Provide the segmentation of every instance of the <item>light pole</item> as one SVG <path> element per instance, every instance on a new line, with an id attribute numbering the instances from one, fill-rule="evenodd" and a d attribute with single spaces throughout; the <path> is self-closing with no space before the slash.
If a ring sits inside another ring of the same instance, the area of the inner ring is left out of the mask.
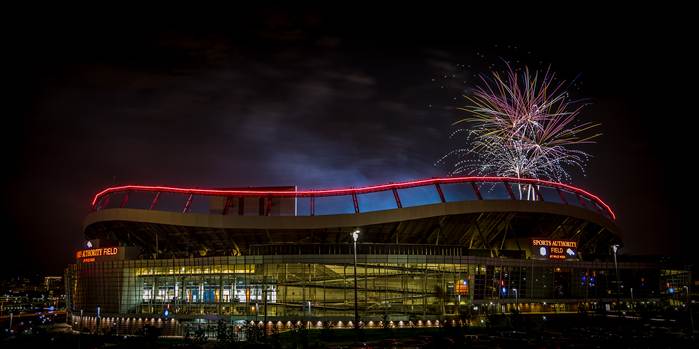
<path id="1" fill-rule="evenodd" d="M 617 252 L 619 248 L 619 244 L 614 244 L 616 245 L 612 245 L 615 269 L 617 286 L 617 305 L 621 310 L 620 303 L 620 281 L 618 269 L 617 258 Z"/>
<path id="2" fill-rule="evenodd" d="M 354 310 L 355 314 L 354 319 L 355 320 L 354 325 L 355 329 L 359 329 L 359 319 L 358 306 L 357 283 L 357 241 L 360 233 L 360 229 L 356 229 L 352 232 L 352 236 L 354 248 Z"/>
<path id="3" fill-rule="evenodd" d="M 80 326 L 78 334 L 78 349 L 82 348 L 81 347 L 81 337 L 83 325 L 83 309 L 81 309 L 80 312 Z"/>
<path id="4" fill-rule="evenodd" d="M 513 288 L 513 293 L 514 291 L 516 302 L 515 300 L 515 305 L 518 312 L 519 312 L 518 297 L 518 293 L 516 288 Z"/>
<path id="5" fill-rule="evenodd" d="M 694 324 L 693 315 L 691 307 L 690 295 L 689 288 L 688 286 L 683 286 L 684 290 L 685 289 L 687 297 L 687 306 L 690 318 L 690 322 L 691 330 L 690 335 L 694 333 Z"/>
<path id="6" fill-rule="evenodd" d="M 630 291 L 631 301 L 632 309 L 636 310 L 635 309 L 635 304 L 633 292 L 633 288 L 631 286 Z"/>

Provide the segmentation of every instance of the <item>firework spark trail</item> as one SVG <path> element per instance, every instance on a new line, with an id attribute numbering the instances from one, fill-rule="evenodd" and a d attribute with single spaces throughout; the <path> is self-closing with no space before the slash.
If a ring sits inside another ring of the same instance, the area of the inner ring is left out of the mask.
<path id="1" fill-rule="evenodd" d="M 481 75 L 481 85 L 475 88 L 473 94 L 465 97 L 470 105 L 461 109 L 469 115 L 455 122 L 454 126 L 460 127 L 452 133 L 451 138 L 463 136 L 466 146 L 453 150 L 437 161 L 437 165 L 452 161 L 451 175 L 464 174 L 493 175 L 543 179 L 560 181 L 570 181 L 569 167 L 583 171 L 590 155 L 580 150 L 571 147 L 592 142 L 600 133 L 587 134 L 599 125 L 587 122 L 577 123 L 584 104 L 570 99 L 563 82 L 556 83 L 554 74 L 549 71 L 531 73 L 527 67 L 520 75 L 509 66 L 505 76 L 495 72 L 489 79 Z"/>

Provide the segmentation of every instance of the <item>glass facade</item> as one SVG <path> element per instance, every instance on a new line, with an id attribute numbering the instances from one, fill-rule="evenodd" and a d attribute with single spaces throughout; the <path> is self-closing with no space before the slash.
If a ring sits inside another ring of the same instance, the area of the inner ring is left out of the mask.
<path id="1" fill-rule="evenodd" d="M 346 323 L 354 319 L 354 255 L 346 252 L 352 247 L 348 243 L 345 248 L 315 247 L 303 254 L 274 254 L 282 251 L 274 248 L 258 249 L 263 255 L 161 259 L 119 260 L 71 265 L 66 271 L 68 307 L 74 318 L 96 327 L 98 308 L 101 326 L 120 326 L 123 332 L 131 332 L 150 321 L 174 334 L 182 334 L 182 323 L 251 320 L 283 324 L 301 321 L 330 321 Z M 382 253 L 358 254 L 357 266 L 358 309 L 363 322 L 392 321 L 406 323 L 460 318 L 463 313 L 508 312 L 516 306 L 523 312 L 544 311 L 577 311 L 578 307 L 593 302 L 614 302 L 621 298 L 629 298 L 629 289 L 637 299 L 658 296 L 662 290 L 660 271 L 656 265 L 641 263 L 618 263 L 618 278 L 613 263 L 599 262 L 534 260 L 463 256 L 459 248 L 393 245 L 373 248 Z M 367 246 L 362 246 L 361 251 L 368 251 Z"/>

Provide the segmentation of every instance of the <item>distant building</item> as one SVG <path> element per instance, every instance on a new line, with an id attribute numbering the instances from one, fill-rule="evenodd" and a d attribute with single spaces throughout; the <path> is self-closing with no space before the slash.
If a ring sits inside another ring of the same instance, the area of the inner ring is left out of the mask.
<path id="1" fill-rule="evenodd" d="M 46 277 L 36 276 L 31 277 L 16 277 L 0 280 L 0 316 L 11 314 L 32 313 L 47 311 L 62 310 L 65 306 L 65 298 L 63 277 L 59 276 L 50 276 Z"/>
<path id="2" fill-rule="evenodd" d="M 45 276 L 44 281 L 45 290 L 49 296 L 60 295 L 64 294 L 65 287 L 63 277 L 61 276 Z"/>

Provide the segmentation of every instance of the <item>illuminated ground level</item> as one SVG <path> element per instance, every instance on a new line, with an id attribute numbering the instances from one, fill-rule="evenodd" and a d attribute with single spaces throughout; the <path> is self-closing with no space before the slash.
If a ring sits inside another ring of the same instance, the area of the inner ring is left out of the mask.
<path id="1" fill-rule="evenodd" d="M 232 324 L 253 321 L 257 324 L 266 323 L 279 330 L 303 324 L 314 326 L 352 327 L 354 316 L 354 255 L 328 248 L 315 254 L 291 254 L 163 259 L 122 260 L 70 265 L 66 273 L 68 307 L 74 327 L 135 334 L 148 324 L 162 328 L 164 334 L 181 335 L 193 326 L 210 326 L 222 320 Z M 689 278 L 688 272 L 661 270 L 657 265 L 645 263 L 618 263 L 618 276 L 613 262 L 557 261 L 463 256 L 460 248 L 445 246 L 395 245 L 383 247 L 381 254 L 359 254 L 357 265 L 358 310 L 363 326 L 441 326 L 446 321 L 466 322 L 480 315 L 496 312 L 509 312 L 517 308 L 522 312 L 557 312 L 576 311 L 581 307 L 595 308 L 622 299 L 652 299 L 676 292 L 681 293 Z"/>

